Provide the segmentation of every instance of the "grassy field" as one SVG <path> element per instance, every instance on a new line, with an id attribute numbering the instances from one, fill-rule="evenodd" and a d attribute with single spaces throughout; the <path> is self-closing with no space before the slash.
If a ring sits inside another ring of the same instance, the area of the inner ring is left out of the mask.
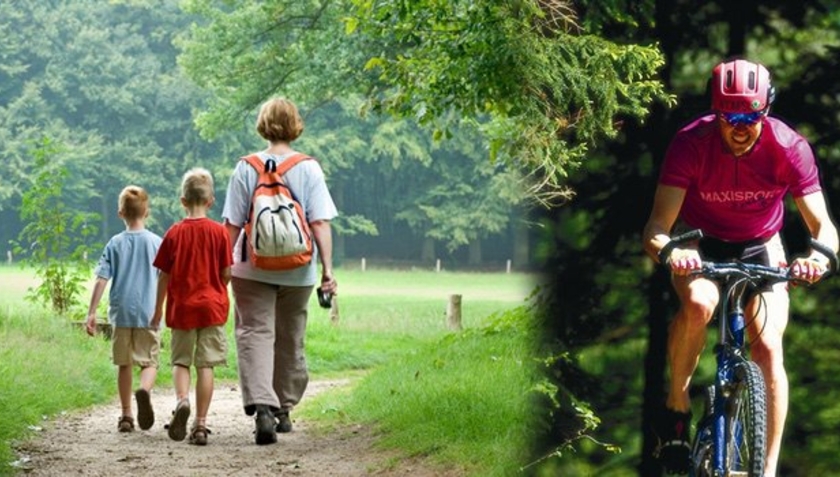
<path id="1" fill-rule="evenodd" d="M 511 321 L 489 316 L 524 305 L 535 284 L 534 277 L 522 274 L 482 274 L 426 271 L 338 270 L 340 322 L 331 324 L 329 312 L 312 303 L 307 339 L 307 356 L 313 377 L 364 373 L 351 393 L 305 402 L 300 411 L 328 420 L 354 419 L 383 426 L 385 444 L 405 451 L 407 455 L 436 455 L 444 463 L 454 463 L 479 475 L 505 475 L 516 462 L 522 463 L 521 449 L 509 443 L 513 435 L 522 442 L 527 419 L 510 426 L 514 415 L 521 415 L 530 381 L 527 338 Z M 112 400 L 116 393 L 114 369 L 110 362 L 110 343 L 103 339 L 91 339 L 63 319 L 56 318 L 24 300 L 28 287 L 38 284 L 32 274 L 14 267 L 0 267 L 0 339 L 4 344 L 0 351 L 0 463 L 12 461 L 11 444 L 45 416 Z M 466 331 L 457 335 L 447 329 L 445 313 L 449 295 L 463 295 L 462 321 Z M 232 320 L 228 323 L 230 349 L 229 367 L 216 370 L 219 379 L 237 379 Z M 168 367 L 162 365 L 158 384 L 165 386 L 172 380 Z M 484 411 L 503 417 L 501 423 L 481 421 Z M 429 417 L 428 401 L 444 405 L 436 411 L 437 419 Z M 418 428 L 427 430 L 426 440 L 413 434 Z M 168 346 L 164 346 L 161 361 L 168 363 Z M 424 379 L 406 380 L 407 370 Z M 436 432 L 428 436 L 428 426 L 438 426 Z M 332 414 L 323 409 L 341 409 L 342 413 Z"/>

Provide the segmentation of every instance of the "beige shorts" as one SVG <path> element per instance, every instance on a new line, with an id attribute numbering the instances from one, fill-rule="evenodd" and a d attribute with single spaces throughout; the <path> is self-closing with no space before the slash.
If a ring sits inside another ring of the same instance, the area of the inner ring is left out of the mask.
<path id="1" fill-rule="evenodd" d="M 172 351 L 171 364 L 186 367 L 206 368 L 227 365 L 227 337 L 225 327 L 222 325 L 188 330 L 171 329 L 171 343 Z"/>
<path id="2" fill-rule="evenodd" d="M 160 350 L 160 332 L 149 328 L 137 328 L 115 327 L 112 336 L 112 357 L 114 365 L 123 366 L 158 367 Z"/>

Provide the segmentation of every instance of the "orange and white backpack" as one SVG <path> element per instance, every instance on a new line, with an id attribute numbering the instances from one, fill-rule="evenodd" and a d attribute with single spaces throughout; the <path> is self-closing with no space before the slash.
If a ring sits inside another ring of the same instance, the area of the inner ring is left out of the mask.
<path id="1" fill-rule="evenodd" d="M 257 268 L 267 270 L 289 270 L 311 263 L 313 248 L 312 237 L 306 216 L 300 204 L 291 190 L 284 182 L 282 176 L 290 169 L 302 161 L 313 159 L 303 154 L 296 153 L 284 160 L 279 166 L 273 159 L 268 159 L 264 164 L 256 154 L 243 157 L 258 173 L 258 179 L 252 198 L 248 219 L 244 226 L 245 235 L 242 250 L 244 262 L 246 254 L 250 255 L 250 261 Z"/>

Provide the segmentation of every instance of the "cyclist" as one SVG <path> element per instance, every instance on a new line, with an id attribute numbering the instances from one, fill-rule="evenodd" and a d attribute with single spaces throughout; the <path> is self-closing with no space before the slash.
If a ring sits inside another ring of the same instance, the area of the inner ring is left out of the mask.
<path id="1" fill-rule="evenodd" d="M 677 132 L 669 146 L 661 171 L 650 216 L 643 232 L 644 249 L 658 262 L 658 254 L 676 228 L 701 229 L 707 237 L 698 243 L 674 248 L 666 260 L 672 272 L 672 282 L 681 305 L 670 325 L 668 343 L 670 382 L 664 413 L 654 429 L 660 441 L 656 454 L 668 472 L 687 473 L 689 469 L 690 419 L 689 383 L 704 345 L 706 330 L 720 297 L 719 288 L 710 280 L 688 274 L 701 266 L 701 257 L 711 260 L 740 260 L 774 266 L 787 265 L 787 259 L 779 232 L 783 224 L 784 198 L 790 193 L 811 236 L 837 251 L 838 235 L 826 206 L 813 153 L 807 141 L 786 123 L 768 114 L 775 95 L 766 66 L 742 59 L 724 61 L 714 67 L 710 82 L 712 111 L 697 118 Z M 788 381 L 783 365 L 782 336 L 788 320 L 788 296 L 784 283 L 758 292 L 748 300 L 746 312 L 750 319 L 751 356 L 761 369 L 767 386 L 768 414 L 766 476 L 775 475 L 788 403 Z M 790 270 L 797 277 L 814 283 L 825 273 L 829 260 L 813 250 L 809 255 L 795 259 Z"/>

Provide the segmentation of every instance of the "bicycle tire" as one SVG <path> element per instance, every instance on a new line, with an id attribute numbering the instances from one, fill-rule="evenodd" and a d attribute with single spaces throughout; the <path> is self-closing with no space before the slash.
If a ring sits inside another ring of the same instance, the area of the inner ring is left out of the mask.
<path id="1" fill-rule="evenodd" d="M 764 380 L 760 369 L 754 362 L 745 361 L 734 366 L 733 387 L 727 408 L 727 435 L 726 472 L 741 472 L 750 477 L 762 477 L 764 472 L 766 445 L 766 401 Z"/>

